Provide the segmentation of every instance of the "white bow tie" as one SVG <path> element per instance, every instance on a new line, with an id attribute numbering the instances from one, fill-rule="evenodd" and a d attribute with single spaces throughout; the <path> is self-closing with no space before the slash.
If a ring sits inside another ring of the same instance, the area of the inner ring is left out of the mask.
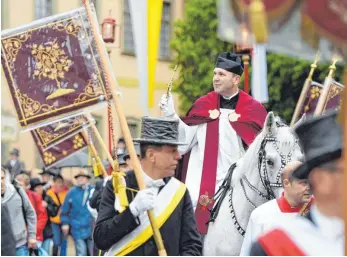
<path id="1" fill-rule="evenodd" d="M 158 188 L 159 188 L 165 185 L 165 181 L 164 183 L 163 179 L 158 179 L 160 180 L 153 180 L 149 182 L 148 181 L 147 188 L 153 187 Z"/>

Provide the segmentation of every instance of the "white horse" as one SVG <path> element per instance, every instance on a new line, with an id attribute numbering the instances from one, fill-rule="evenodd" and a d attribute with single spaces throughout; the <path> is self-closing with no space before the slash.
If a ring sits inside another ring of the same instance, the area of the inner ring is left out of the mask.
<path id="1" fill-rule="evenodd" d="M 303 158 L 301 150 L 297 140 L 290 127 L 283 124 L 279 118 L 274 116 L 270 111 L 266 118 L 263 131 L 258 135 L 245 154 L 236 164 L 232 165 L 227 176 L 220 189 L 215 196 L 215 203 L 211 215 L 212 220 L 209 224 L 208 232 L 205 238 L 203 253 L 205 255 L 239 255 L 247 226 L 251 213 L 255 208 L 264 203 L 279 196 L 281 188 L 281 172 L 286 164 L 290 161 L 299 160 Z"/>

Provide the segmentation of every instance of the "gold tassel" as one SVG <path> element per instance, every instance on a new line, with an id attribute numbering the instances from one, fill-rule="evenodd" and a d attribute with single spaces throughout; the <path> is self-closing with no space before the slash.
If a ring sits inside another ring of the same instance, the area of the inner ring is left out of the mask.
<path id="1" fill-rule="evenodd" d="M 99 156 L 95 157 L 97 158 L 93 158 L 93 166 L 94 176 L 97 177 L 102 175 L 103 174 L 101 164 L 102 166 L 101 160 Z"/>
<path id="2" fill-rule="evenodd" d="M 125 174 L 115 170 L 119 170 L 118 162 L 116 163 L 115 164 L 115 169 L 112 173 L 112 182 L 115 196 L 117 197 L 118 196 L 120 204 L 121 209 L 119 211 L 121 214 L 129 204 L 126 192 L 126 184 L 125 186 L 121 178 L 125 176 Z"/>
<path id="3" fill-rule="evenodd" d="M 266 43 L 268 39 L 268 25 L 267 16 L 265 8 L 263 1 L 259 0 L 253 0 L 250 5 L 250 21 L 251 29 L 255 37 L 255 41 L 258 43 Z"/>

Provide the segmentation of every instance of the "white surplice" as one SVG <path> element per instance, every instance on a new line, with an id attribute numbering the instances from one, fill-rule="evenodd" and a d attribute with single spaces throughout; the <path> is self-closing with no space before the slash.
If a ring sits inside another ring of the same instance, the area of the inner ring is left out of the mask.
<path id="1" fill-rule="evenodd" d="M 194 208 L 197 206 L 199 196 L 205 149 L 206 135 L 207 123 L 193 126 L 189 126 L 180 120 L 179 123 L 179 140 L 187 143 L 187 145 L 180 146 L 178 149 L 181 154 L 184 154 L 191 150 L 187 171 L 185 184 L 189 190 Z M 222 183 L 231 165 L 240 159 L 245 153 L 241 139 L 237 134 L 230 124 L 228 117 L 228 114 L 234 111 L 229 109 L 220 109 L 219 126 L 219 134 L 212 140 L 219 140 L 217 166 L 215 191 L 217 191 L 219 187 Z"/>

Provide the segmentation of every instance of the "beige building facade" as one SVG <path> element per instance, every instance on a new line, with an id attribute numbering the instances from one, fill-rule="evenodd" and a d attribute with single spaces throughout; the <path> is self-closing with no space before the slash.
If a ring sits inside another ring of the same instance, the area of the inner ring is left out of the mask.
<path id="1" fill-rule="evenodd" d="M 136 58 L 134 52 L 134 47 L 128 0 L 94 0 L 100 25 L 104 19 L 110 17 L 116 20 L 116 38 L 114 43 L 110 44 L 106 44 L 108 49 L 112 67 L 120 87 L 123 108 L 134 138 L 139 136 L 141 117 L 146 114 L 140 105 L 140 96 Z M 14 147 L 20 149 L 20 159 L 25 163 L 26 169 L 33 170 L 41 167 L 42 163 L 30 132 L 20 132 L 17 122 L 12 101 L 10 97 L 6 80 L 3 71 L 1 73 L 1 126 L 2 130 L 1 149 L 1 157 L 2 163 L 6 161 L 9 155 L 9 151 Z M 16 27 L 44 17 L 68 11 L 81 6 L 81 0 L 1 0 L 1 29 L 3 30 Z M 165 93 L 168 82 L 172 74 L 170 67 L 170 57 L 169 42 L 173 34 L 173 25 L 174 21 L 183 17 L 184 0 L 164 0 L 160 44 L 160 57 L 157 64 L 156 75 L 155 106 L 149 112 L 151 116 L 160 116 L 160 111 L 158 105 L 161 95 Z M 108 127 L 107 108 L 92 112 L 97 121 L 97 126 L 106 144 L 108 145 Z M 113 118 L 115 126 L 115 135 L 117 139 L 122 135 L 116 114 L 113 111 Z M 178 106 L 178 96 L 175 94 L 175 102 Z"/>

